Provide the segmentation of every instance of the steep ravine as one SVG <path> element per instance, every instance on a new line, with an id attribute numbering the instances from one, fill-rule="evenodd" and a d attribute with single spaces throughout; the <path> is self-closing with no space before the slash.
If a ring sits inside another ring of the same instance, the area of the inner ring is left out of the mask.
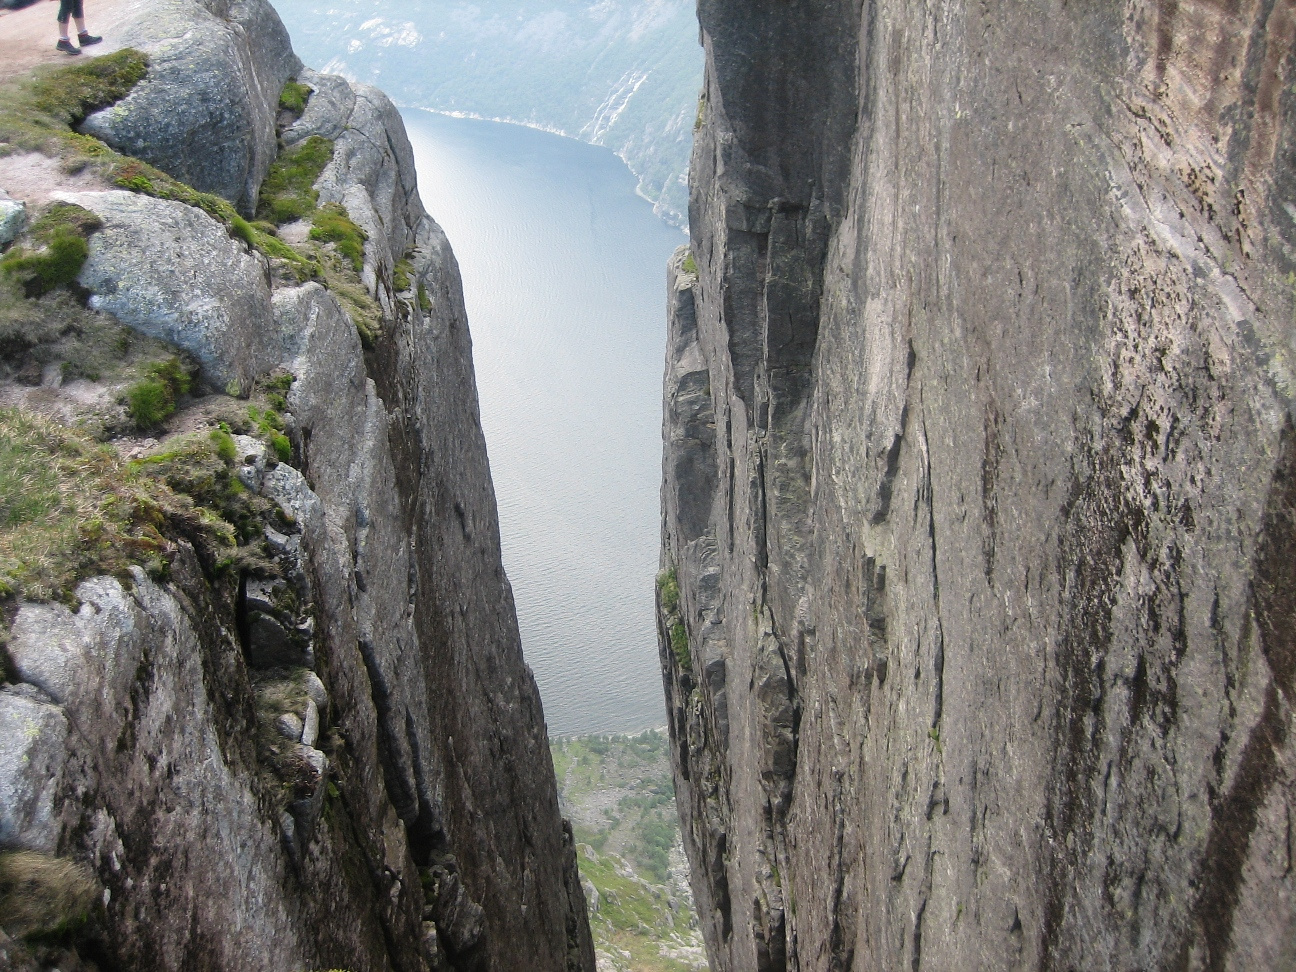
<path id="1" fill-rule="evenodd" d="M 1296 626 L 1295 213 L 1292 209 L 1296 16 L 1289 4 L 1200 0 L 942 3 L 700 0 L 707 83 L 691 168 L 691 252 L 675 257 L 665 385 L 663 555 L 658 618 L 678 795 L 694 893 L 715 970 L 1287 968 L 1296 963 L 1296 888 L 1291 867 L 1293 631 Z"/>
<path id="2" fill-rule="evenodd" d="M 193 501 L 157 486 L 160 554 L 80 583 L 67 600 L 8 600 L 0 704 L 0 885 L 22 872 L 58 884 L 57 861 L 79 865 L 95 903 L 55 934 L 25 942 L 0 934 L 0 966 L 45 961 L 98 969 L 594 969 L 594 957 L 570 828 L 561 820 L 539 696 L 522 657 L 511 592 L 501 565 L 496 508 L 481 430 L 458 270 L 447 239 L 419 202 L 412 155 L 398 114 L 381 91 L 303 69 L 273 8 L 261 1 L 141 0 L 117 35 L 149 56 L 148 72 L 125 99 L 89 118 L 80 129 L 188 184 L 176 188 L 137 163 L 69 142 L 92 157 L 78 166 L 20 157 L 54 181 L 40 189 L 93 214 L 86 261 L 75 284 L 98 320 L 130 328 L 121 348 L 157 341 L 194 369 L 192 389 L 176 384 L 179 410 L 152 433 L 115 438 L 123 398 L 105 375 L 38 360 L 44 344 L 5 345 L 4 421 L 29 412 L 100 430 L 131 489 L 156 474 Z M 316 227 L 258 213 L 258 192 L 277 157 L 319 146 L 331 153 L 311 192 L 297 197 Z M 219 208 L 217 196 L 263 221 L 250 225 Z M 291 78 L 306 103 L 285 112 Z"/>

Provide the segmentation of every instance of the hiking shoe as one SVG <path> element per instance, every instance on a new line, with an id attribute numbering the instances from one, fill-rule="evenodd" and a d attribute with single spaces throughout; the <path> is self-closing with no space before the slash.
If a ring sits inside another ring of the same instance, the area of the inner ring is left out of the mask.
<path id="1" fill-rule="evenodd" d="M 81 52 L 79 48 L 72 44 L 70 40 L 61 38 L 56 45 L 57 50 L 70 55 L 79 55 Z"/>
<path id="2" fill-rule="evenodd" d="M 81 48 L 99 43 L 104 39 L 100 36 L 93 35 L 88 32 L 80 32 L 78 35 L 78 41 Z"/>

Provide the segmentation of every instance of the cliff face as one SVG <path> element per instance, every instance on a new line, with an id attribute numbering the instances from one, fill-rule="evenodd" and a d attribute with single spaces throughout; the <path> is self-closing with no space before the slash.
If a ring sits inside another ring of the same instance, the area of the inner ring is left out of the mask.
<path id="1" fill-rule="evenodd" d="M 62 194 L 100 219 L 79 279 L 92 308 L 188 354 L 207 395 L 193 400 L 183 421 L 201 430 L 221 402 L 283 374 L 285 441 L 235 434 L 226 459 L 265 526 L 255 543 L 224 564 L 208 563 L 198 542 L 176 541 L 169 569 L 85 580 L 70 605 L 24 601 L 12 607 L 6 684 L 0 685 L 0 849 L 68 858 L 92 869 L 98 899 L 81 952 L 107 968 L 224 969 L 593 969 L 593 952 L 569 829 L 560 817 L 539 696 L 521 653 L 510 589 L 501 566 L 496 510 L 479 418 L 459 274 L 449 243 L 418 200 L 412 154 L 397 111 L 379 90 L 300 69 L 272 7 L 255 0 L 213 7 L 171 0 L 141 6 L 121 32 L 152 57 L 148 76 L 122 101 L 88 120 L 84 130 L 250 212 L 274 156 L 316 137 L 332 141 L 332 157 L 314 185 L 320 208 L 336 204 L 365 237 L 350 303 L 255 250 L 200 207 L 113 188 Z M 291 75 L 312 91 L 300 119 L 277 117 L 280 89 Z M 90 396 L 94 384 L 64 393 L 47 385 L 44 402 Z M 0 966 L 20 953 L 0 934 Z"/>
<path id="2" fill-rule="evenodd" d="M 1293 168 L 1293 9 L 1283 2 L 959 3 L 701 1 L 699 11 L 707 59 L 705 115 L 692 158 L 692 263 L 676 256 L 665 388 L 663 569 L 659 624 L 681 811 L 708 946 L 716 969 L 983 968 L 1282 968 L 1296 961 L 1290 848 L 1296 592 L 1296 487 Z"/>

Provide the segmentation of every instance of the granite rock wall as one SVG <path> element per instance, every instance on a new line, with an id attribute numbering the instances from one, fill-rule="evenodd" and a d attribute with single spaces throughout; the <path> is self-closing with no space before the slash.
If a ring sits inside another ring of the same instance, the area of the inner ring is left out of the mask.
<path id="1" fill-rule="evenodd" d="M 1295 8 L 1285 2 L 797 2 L 702 0 L 698 7 L 707 59 L 705 105 L 692 165 L 692 262 L 673 260 L 665 406 L 663 570 L 676 572 L 679 607 L 661 601 L 659 626 L 682 817 L 706 937 L 715 969 L 1010 968 L 1283 968 L 1296 961 L 1296 904 L 1291 870 L 1293 630 L 1296 612 L 1296 435 L 1293 431 L 1296 209 L 1292 209 Z M 688 647 L 670 646 L 678 622 Z"/>

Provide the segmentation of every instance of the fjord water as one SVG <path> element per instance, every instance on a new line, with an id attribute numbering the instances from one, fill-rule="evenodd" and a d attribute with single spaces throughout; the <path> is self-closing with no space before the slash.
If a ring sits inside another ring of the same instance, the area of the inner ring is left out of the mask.
<path id="1" fill-rule="evenodd" d="M 610 151 L 526 127 L 408 110 L 402 112 L 415 153 L 421 197 L 450 239 L 462 272 L 483 424 L 499 508 L 504 563 L 514 592 L 526 659 L 536 674 L 550 735 L 633 731 L 665 724 L 653 615 L 653 586 L 658 561 L 661 387 L 666 315 L 665 264 L 685 236 L 653 215 L 651 204 L 635 195 L 635 177 Z"/>

